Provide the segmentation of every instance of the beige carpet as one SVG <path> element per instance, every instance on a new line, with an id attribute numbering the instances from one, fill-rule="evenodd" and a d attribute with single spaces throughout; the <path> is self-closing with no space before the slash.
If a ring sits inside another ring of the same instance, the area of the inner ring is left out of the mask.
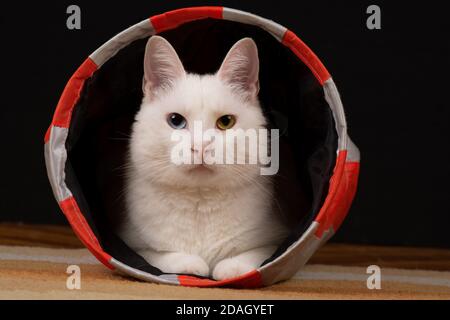
<path id="1" fill-rule="evenodd" d="M 450 299 L 450 272 L 382 268 L 382 290 L 368 290 L 366 284 L 367 276 L 366 271 L 364 267 L 324 265 L 311 264 L 297 274 L 294 279 L 265 288 L 252 290 L 213 288 L 192 288 L 146 283 L 122 276 L 109 270 L 94 259 L 86 249 L 62 249 L 18 246 L 0 246 L 0 299 Z M 66 270 L 68 266 L 74 264 L 81 267 L 81 290 L 70 290 L 66 288 L 67 277 Z"/>

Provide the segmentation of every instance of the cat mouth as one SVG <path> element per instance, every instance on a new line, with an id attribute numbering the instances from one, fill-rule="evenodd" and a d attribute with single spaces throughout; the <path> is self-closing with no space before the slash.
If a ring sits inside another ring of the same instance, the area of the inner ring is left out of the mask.
<path id="1" fill-rule="evenodd" d="M 189 173 L 200 174 L 210 174 L 214 172 L 214 171 L 211 167 L 211 166 L 204 164 L 199 164 L 197 165 L 192 165 L 188 170 Z"/>

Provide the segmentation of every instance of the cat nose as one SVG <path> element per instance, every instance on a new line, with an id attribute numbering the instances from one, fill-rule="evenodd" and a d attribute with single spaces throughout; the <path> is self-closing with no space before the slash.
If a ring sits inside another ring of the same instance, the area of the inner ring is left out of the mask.
<path id="1" fill-rule="evenodd" d="M 203 141 L 201 146 L 197 145 L 192 145 L 191 147 L 191 151 L 195 153 L 201 153 L 208 151 L 207 148 L 211 143 L 211 141 Z"/>

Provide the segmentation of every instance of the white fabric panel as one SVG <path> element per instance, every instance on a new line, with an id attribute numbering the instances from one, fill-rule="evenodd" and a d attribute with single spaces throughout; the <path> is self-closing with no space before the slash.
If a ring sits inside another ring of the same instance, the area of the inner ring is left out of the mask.
<path id="1" fill-rule="evenodd" d="M 287 280 L 291 278 L 301 270 L 315 252 L 333 236 L 334 232 L 332 228 L 324 231 L 321 238 L 318 238 L 315 233 L 320 225 L 314 221 L 300 239 L 294 243 L 279 257 L 273 261 L 259 269 L 262 277 L 262 281 L 264 285 L 270 285 L 283 280 Z"/>
<path id="2" fill-rule="evenodd" d="M 120 50 L 126 46 L 133 41 L 153 35 L 155 31 L 151 23 L 150 19 L 146 19 L 132 26 L 118 34 L 114 37 L 105 43 L 99 48 L 90 55 L 90 57 L 95 63 L 99 67 L 116 54 Z"/>
<path id="3" fill-rule="evenodd" d="M 280 256 L 273 261 L 265 265 L 257 270 L 261 273 L 263 284 L 268 285 L 290 278 L 297 273 L 301 266 L 302 268 L 322 243 L 322 239 L 316 238 L 315 233 L 319 225 L 317 222 L 313 222 L 306 232 L 302 236 L 301 238 L 294 243 Z"/>
<path id="4" fill-rule="evenodd" d="M 72 195 L 65 183 L 65 165 L 67 158 L 67 152 L 65 146 L 65 142 L 68 135 L 68 129 L 54 126 L 52 126 L 49 141 L 45 145 L 45 159 L 48 177 L 55 197 L 58 203 Z"/>
<path id="5" fill-rule="evenodd" d="M 177 275 L 169 274 L 162 275 L 160 276 L 156 276 L 151 274 L 131 267 L 111 257 L 110 263 L 116 270 L 121 272 L 127 275 L 129 275 L 141 280 L 151 282 L 158 283 L 176 285 L 180 285 L 178 280 Z"/>
<path id="6" fill-rule="evenodd" d="M 330 78 L 325 82 L 323 87 L 325 94 L 325 98 L 333 112 L 333 114 L 339 139 L 338 146 L 338 150 L 347 150 L 347 126 L 343 106 L 340 97 L 339 93 L 333 80 Z"/>
<path id="7" fill-rule="evenodd" d="M 234 9 L 224 7 L 223 12 L 223 19 L 258 26 L 263 29 L 272 34 L 277 40 L 281 42 L 285 33 L 287 29 L 286 28 L 271 20 L 266 19 L 253 14 Z"/>
<path id="8" fill-rule="evenodd" d="M 348 149 L 347 157 L 347 161 L 354 162 L 360 162 L 360 151 L 350 138 L 349 136 L 347 139 L 347 151 Z"/>

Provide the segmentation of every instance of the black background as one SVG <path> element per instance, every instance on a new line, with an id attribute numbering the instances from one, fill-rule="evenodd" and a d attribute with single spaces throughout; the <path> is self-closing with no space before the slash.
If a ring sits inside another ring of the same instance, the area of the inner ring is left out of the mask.
<path id="1" fill-rule="evenodd" d="M 22 2 L 17 1 L 0 4 L 0 72 L 1 84 L 0 107 L 0 136 L 2 140 L 0 155 L 0 221 L 61 224 L 66 223 L 53 197 L 46 175 L 43 152 L 43 138 L 62 90 L 73 72 L 89 54 L 110 38 L 127 27 L 153 15 L 177 8 L 199 5 L 222 5 L 251 12 L 276 21 L 293 31 L 314 50 L 332 75 L 340 91 L 346 111 L 350 135 L 361 150 L 362 167 L 358 192 L 349 216 L 333 240 L 343 242 L 450 247 L 450 206 L 448 202 L 450 174 L 449 132 L 450 110 L 448 92 L 450 13 L 445 10 L 444 2 L 368 1 L 161 1 L 62 1 Z M 82 13 L 82 30 L 68 30 L 66 26 L 66 8 L 71 4 L 80 5 Z M 382 13 L 382 30 L 368 30 L 366 26 L 366 8 L 371 4 L 380 5 Z"/>

